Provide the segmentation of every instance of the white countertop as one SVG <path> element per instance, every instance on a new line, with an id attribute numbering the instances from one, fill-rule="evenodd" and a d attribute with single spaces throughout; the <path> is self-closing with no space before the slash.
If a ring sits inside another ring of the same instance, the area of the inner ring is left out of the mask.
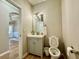
<path id="1" fill-rule="evenodd" d="M 27 37 L 39 38 L 42 38 L 46 35 L 34 35 L 28 34 Z"/>

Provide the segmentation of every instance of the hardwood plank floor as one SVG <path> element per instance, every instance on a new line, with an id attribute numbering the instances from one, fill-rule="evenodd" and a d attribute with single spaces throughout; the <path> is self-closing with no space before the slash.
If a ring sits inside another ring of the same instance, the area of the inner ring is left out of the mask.
<path id="1" fill-rule="evenodd" d="M 25 58 L 23 59 L 41 59 L 41 57 L 34 55 L 30 54 Z M 43 59 L 50 59 L 50 57 L 44 56 Z"/>
<path id="2" fill-rule="evenodd" d="M 41 57 L 35 55 L 29 54 L 28 56 L 23 59 L 41 59 Z M 57 59 L 68 59 L 64 57 L 66 56 L 62 55 Z M 44 56 L 43 59 L 51 59 L 50 55 L 49 57 L 45 56 Z"/>

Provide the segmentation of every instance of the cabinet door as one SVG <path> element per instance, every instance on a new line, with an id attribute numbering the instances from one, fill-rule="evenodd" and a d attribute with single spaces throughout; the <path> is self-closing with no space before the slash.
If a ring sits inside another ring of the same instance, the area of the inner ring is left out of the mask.
<path id="1" fill-rule="evenodd" d="M 34 42 L 32 38 L 29 38 L 28 41 L 28 47 L 29 53 L 34 53 L 34 46 L 33 48 L 34 44 L 33 46 Z"/>
<path id="2" fill-rule="evenodd" d="M 42 53 L 42 40 L 38 38 L 36 39 L 35 40 L 35 54 L 39 55 L 40 57 Z"/>

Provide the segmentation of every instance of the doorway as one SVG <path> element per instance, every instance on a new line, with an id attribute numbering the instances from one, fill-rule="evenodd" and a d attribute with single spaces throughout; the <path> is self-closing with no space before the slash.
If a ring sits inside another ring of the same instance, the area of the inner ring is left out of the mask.
<path id="1" fill-rule="evenodd" d="M 21 55 L 21 48 L 20 47 L 21 47 L 22 44 L 20 44 L 22 40 L 21 39 L 20 35 L 21 35 L 21 9 L 12 0 L 3 0 L 2 2 L 3 2 L 7 11 L 7 15 L 9 16 L 7 18 L 9 19 L 7 21 L 8 21 L 8 27 L 7 28 L 8 28 L 8 39 L 9 39 L 9 52 L 11 52 L 9 53 L 9 59 L 21 59 L 22 58 L 22 56 L 20 56 Z M 20 49 L 19 49 L 20 48 Z"/>
<path id="2" fill-rule="evenodd" d="M 19 59 L 21 57 L 19 56 L 20 54 L 19 50 L 21 37 L 20 38 L 21 31 L 20 33 L 21 27 L 21 18 L 20 13 L 21 15 L 20 11 L 21 12 L 19 8 L 17 8 L 13 2 L 8 0 L 8 1 L 11 5 L 15 7 L 16 10 L 11 11 L 9 14 L 9 20 L 10 18 L 9 23 L 9 32 L 8 30 L 9 36 L 9 48 L 10 52 L 9 59 Z M 13 4 L 12 5 L 12 3 L 13 3 Z M 11 9 L 12 9 L 12 8 L 11 7 Z"/>
<path id="3" fill-rule="evenodd" d="M 10 17 L 9 26 L 9 43 L 10 55 L 10 59 L 19 59 L 19 38 L 20 40 L 19 36 L 20 32 L 19 33 L 20 25 L 20 19 L 19 12 L 12 12 L 10 13 L 9 14 L 9 19 Z"/>

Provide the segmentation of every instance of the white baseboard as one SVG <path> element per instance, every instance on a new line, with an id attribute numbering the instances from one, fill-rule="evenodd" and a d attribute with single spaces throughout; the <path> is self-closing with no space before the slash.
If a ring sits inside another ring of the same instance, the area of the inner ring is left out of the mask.
<path id="1" fill-rule="evenodd" d="M 5 56 L 7 54 L 9 54 L 9 50 L 0 54 L 0 57 Z"/>
<path id="2" fill-rule="evenodd" d="M 27 51 L 23 56 L 24 59 L 29 53 Z"/>
<path id="3" fill-rule="evenodd" d="M 10 51 L 7 51 L 2 53 L 1 52 L 0 57 L 2 57 L 10 53 Z M 28 52 L 24 54 L 23 57 L 24 59 L 29 53 Z"/>

